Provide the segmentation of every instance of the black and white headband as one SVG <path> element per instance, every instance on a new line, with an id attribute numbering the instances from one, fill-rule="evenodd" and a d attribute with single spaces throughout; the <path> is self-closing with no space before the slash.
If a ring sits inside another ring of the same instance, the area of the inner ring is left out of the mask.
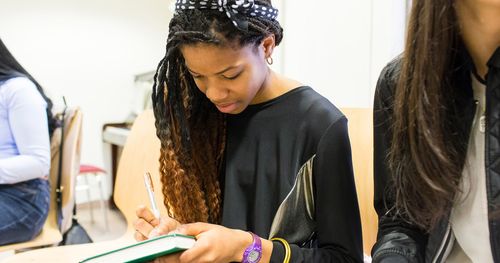
<path id="1" fill-rule="evenodd" d="M 248 28 L 248 21 L 244 18 L 249 16 L 262 18 L 270 20 L 275 20 L 278 15 L 278 10 L 271 7 L 255 4 L 255 0 L 177 0 L 175 7 L 176 12 L 195 9 L 201 10 L 204 9 L 219 10 L 220 12 L 224 12 L 237 28 L 246 31 Z"/>

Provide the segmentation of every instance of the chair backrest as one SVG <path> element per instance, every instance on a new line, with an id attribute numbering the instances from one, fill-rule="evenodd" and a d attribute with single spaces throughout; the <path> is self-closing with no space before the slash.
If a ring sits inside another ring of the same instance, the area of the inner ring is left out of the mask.
<path id="1" fill-rule="evenodd" d="M 60 228 L 61 232 L 64 233 L 71 227 L 73 210 L 75 202 L 75 195 L 76 177 L 78 174 L 80 162 L 82 133 L 82 111 L 78 108 L 67 108 L 64 121 L 64 139 L 61 172 L 62 200 L 62 220 Z M 52 137 L 52 144 L 51 149 L 52 153 L 51 160 L 51 169 L 50 180 L 52 188 L 52 197 L 53 205 L 56 206 L 55 200 L 57 183 L 59 168 L 61 129 L 57 128 Z"/>
<path id="2" fill-rule="evenodd" d="M 351 144 L 354 173 L 360 211 L 363 235 L 363 245 L 365 254 L 369 255 L 372 247 L 376 240 L 378 224 L 378 218 L 373 207 L 373 195 L 374 191 L 373 184 L 373 121 L 371 108 L 343 108 L 342 111 L 348 119 L 348 123 L 349 135 Z"/>
<path id="3" fill-rule="evenodd" d="M 145 188 L 143 176 L 146 171 L 150 172 L 152 177 L 157 203 L 162 214 L 166 214 L 166 209 L 163 204 L 163 197 L 161 189 L 161 183 L 159 175 L 160 142 L 156 135 L 156 131 L 154 123 L 154 116 L 152 110 L 146 110 L 137 117 L 132 127 L 121 155 L 115 183 L 114 200 L 117 206 L 123 214 L 127 221 L 128 228 L 128 232 L 133 231 L 133 223 L 136 219 L 135 211 L 139 205 L 145 205 L 150 208 L 148 196 Z"/>

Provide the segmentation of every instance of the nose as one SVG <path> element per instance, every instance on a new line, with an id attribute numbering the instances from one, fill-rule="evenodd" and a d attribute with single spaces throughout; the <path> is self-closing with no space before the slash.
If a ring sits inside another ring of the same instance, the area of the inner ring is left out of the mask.
<path id="1" fill-rule="evenodd" d="M 224 102 L 228 96 L 229 92 L 228 89 L 221 87 L 213 85 L 209 85 L 211 86 L 207 87 L 205 94 L 208 99 L 213 102 Z"/>

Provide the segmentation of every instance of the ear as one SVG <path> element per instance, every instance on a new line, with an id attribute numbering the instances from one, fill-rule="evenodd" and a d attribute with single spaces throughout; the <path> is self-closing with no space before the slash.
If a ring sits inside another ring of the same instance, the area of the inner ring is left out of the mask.
<path id="1" fill-rule="evenodd" d="M 264 58 L 266 59 L 272 56 L 273 51 L 275 47 L 275 38 L 274 34 L 271 34 L 267 36 L 262 40 L 261 47 L 263 50 L 264 54 Z"/>

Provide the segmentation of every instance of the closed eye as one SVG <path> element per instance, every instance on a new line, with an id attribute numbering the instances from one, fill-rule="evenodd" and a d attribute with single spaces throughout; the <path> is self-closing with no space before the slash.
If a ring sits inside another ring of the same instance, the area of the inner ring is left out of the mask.
<path id="1" fill-rule="evenodd" d="M 233 80 L 237 78 L 241 75 L 242 72 L 237 73 L 236 75 L 232 76 L 225 76 L 223 75 L 224 78 L 229 80 Z"/>
<path id="2" fill-rule="evenodd" d="M 195 79 L 200 79 L 203 77 L 200 75 L 196 75 L 191 73 L 191 76 Z"/>

